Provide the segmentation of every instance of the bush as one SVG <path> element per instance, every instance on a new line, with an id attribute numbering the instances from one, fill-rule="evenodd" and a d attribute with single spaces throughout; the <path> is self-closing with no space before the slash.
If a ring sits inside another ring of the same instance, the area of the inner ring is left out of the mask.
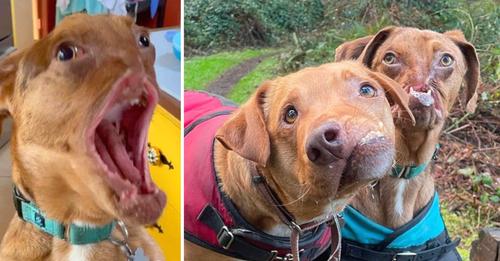
<path id="1" fill-rule="evenodd" d="M 280 41 L 282 37 L 291 32 L 306 31 L 318 26 L 323 17 L 323 6 L 320 0 L 299 0 L 295 1 L 281 0 L 248 0 L 234 1 L 212 0 L 185 0 L 185 41 L 187 49 L 199 49 L 203 50 L 212 49 L 220 49 L 229 47 L 260 46 L 272 44 Z"/>
<path id="2" fill-rule="evenodd" d="M 332 61 L 334 57 L 334 50 L 342 42 L 375 33 L 382 28 L 389 25 L 417 27 L 423 29 L 428 29 L 440 32 L 456 29 L 461 29 L 467 38 L 476 48 L 481 61 L 482 75 L 483 81 L 492 84 L 497 84 L 500 77 L 499 55 L 500 51 L 500 39 L 497 31 L 500 26 L 500 7 L 492 0 L 471 1 L 463 0 L 445 0 L 437 1 L 433 0 L 417 1 L 376 0 L 369 1 L 352 0 L 330 1 L 324 5 L 324 18 L 320 26 L 313 33 L 299 34 L 299 44 L 291 47 L 290 53 L 297 53 L 296 49 L 299 48 L 307 53 L 302 66 Z M 289 66 L 283 63 L 281 68 L 296 68 L 296 66 Z"/>

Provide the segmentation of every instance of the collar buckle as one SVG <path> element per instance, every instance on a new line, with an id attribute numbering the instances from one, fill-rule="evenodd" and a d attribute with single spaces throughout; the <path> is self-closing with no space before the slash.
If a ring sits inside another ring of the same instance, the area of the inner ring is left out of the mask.
<path id="1" fill-rule="evenodd" d="M 401 252 L 394 255 L 392 259 L 392 261 L 411 261 L 416 260 L 417 254 L 413 252 L 407 251 L 403 252 Z"/>

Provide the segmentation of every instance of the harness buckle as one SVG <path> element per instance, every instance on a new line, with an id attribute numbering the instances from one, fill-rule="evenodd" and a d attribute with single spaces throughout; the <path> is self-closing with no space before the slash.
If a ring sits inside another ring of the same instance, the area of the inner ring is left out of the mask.
<path id="1" fill-rule="evenodd" d="M 292 253 L 288 253 L 284 256 L 278 256 L 278 252 L 277 250 L 274 250 L 270 251 L 272 255 L 270 259 L 267 261 L 293 261 L 294 259 L 294 257 Z M 304 249 L 300 249 L 299 252 L 299 254 L 301 254 L 306 250 Z"/>
<path id="2" fill-rule="evenodd" d="M 233 242 L 235 238 L 234 234 L 231 232 L 229 230 L 227 226 L 223 226 L 217 235 L 217 239 L 219 243 L 223 248 L 223 249 L 228 250 Z"/>
<path id="3" fill-rule="evenodd" d="M 417 256 L 417 254 L 413 252 L 407 251 L 399 253 L 398 253 L 394 255 L 392 261 L 397 261 L 399 260 L 398 257 L 402 257 L 406 259 L 403 260 L 409 260 L 414 261 Z"/>

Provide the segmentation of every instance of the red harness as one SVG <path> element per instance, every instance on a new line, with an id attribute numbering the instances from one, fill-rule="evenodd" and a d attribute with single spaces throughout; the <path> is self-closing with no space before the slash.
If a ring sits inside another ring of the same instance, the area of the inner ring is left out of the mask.
<path id="1" fill-rule="evenodd" d="M 291 249 L 291 240 L 287 237 L 277 237 L 263 233 L 244 220 L 241 216 L 232 202 L 219 188 L 213 162 L 213 145 L 216 132 L 237 106 L 221 97 L 213 96 L 204 92 L 184 92 L 184 120 L 185 124 L 184 151 L 185 169 L 184 176 L 185 184 L 184 195 L 184 222 L 185 238 L 194 243 L 225 255 L 247 260 L 292 260 Z M 332 235 L 330 227 L 323 223 L 310 230 L 306 229 L 301 230 L 297 253 L 300 249 L 300 260 L 314 260 L 330 247 Z"/>

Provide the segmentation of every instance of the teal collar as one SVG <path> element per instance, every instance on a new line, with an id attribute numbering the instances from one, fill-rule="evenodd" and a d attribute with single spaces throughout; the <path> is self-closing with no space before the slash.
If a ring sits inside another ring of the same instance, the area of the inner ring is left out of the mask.
<path id="1" fill-rule="evenodd" d="M 424 172 L 424 171 L 432 160 L 434 160 L 437 158 L 437 154 L 440 147 L 440 146 L 441 145 L 437 144 L 434 152 L 431 158 L 432 159 L 427 162 L 419 165 L 403 166 L 399 165 L 395 165 L 392 169 L 390 175 L 393 177 L 398 178 L 411 179 L 415 177 Z"/>
<path id="2" fill-rule="evenodd" d="M 96 227 L 82 226 L 74 224 L 65 225 L 53 219 L 48 218 L 36 205 L 25 198 L 15 186 L 14 189 L 14 203 L 18 216 L 23 220 L 34 225 L 36 227 L 52 236 L 66 241 L 73 245 L 77 245 L 94 244 L 109 239 L 115 226 L 115 222 L 110 223 L 101 227 Z"/>

